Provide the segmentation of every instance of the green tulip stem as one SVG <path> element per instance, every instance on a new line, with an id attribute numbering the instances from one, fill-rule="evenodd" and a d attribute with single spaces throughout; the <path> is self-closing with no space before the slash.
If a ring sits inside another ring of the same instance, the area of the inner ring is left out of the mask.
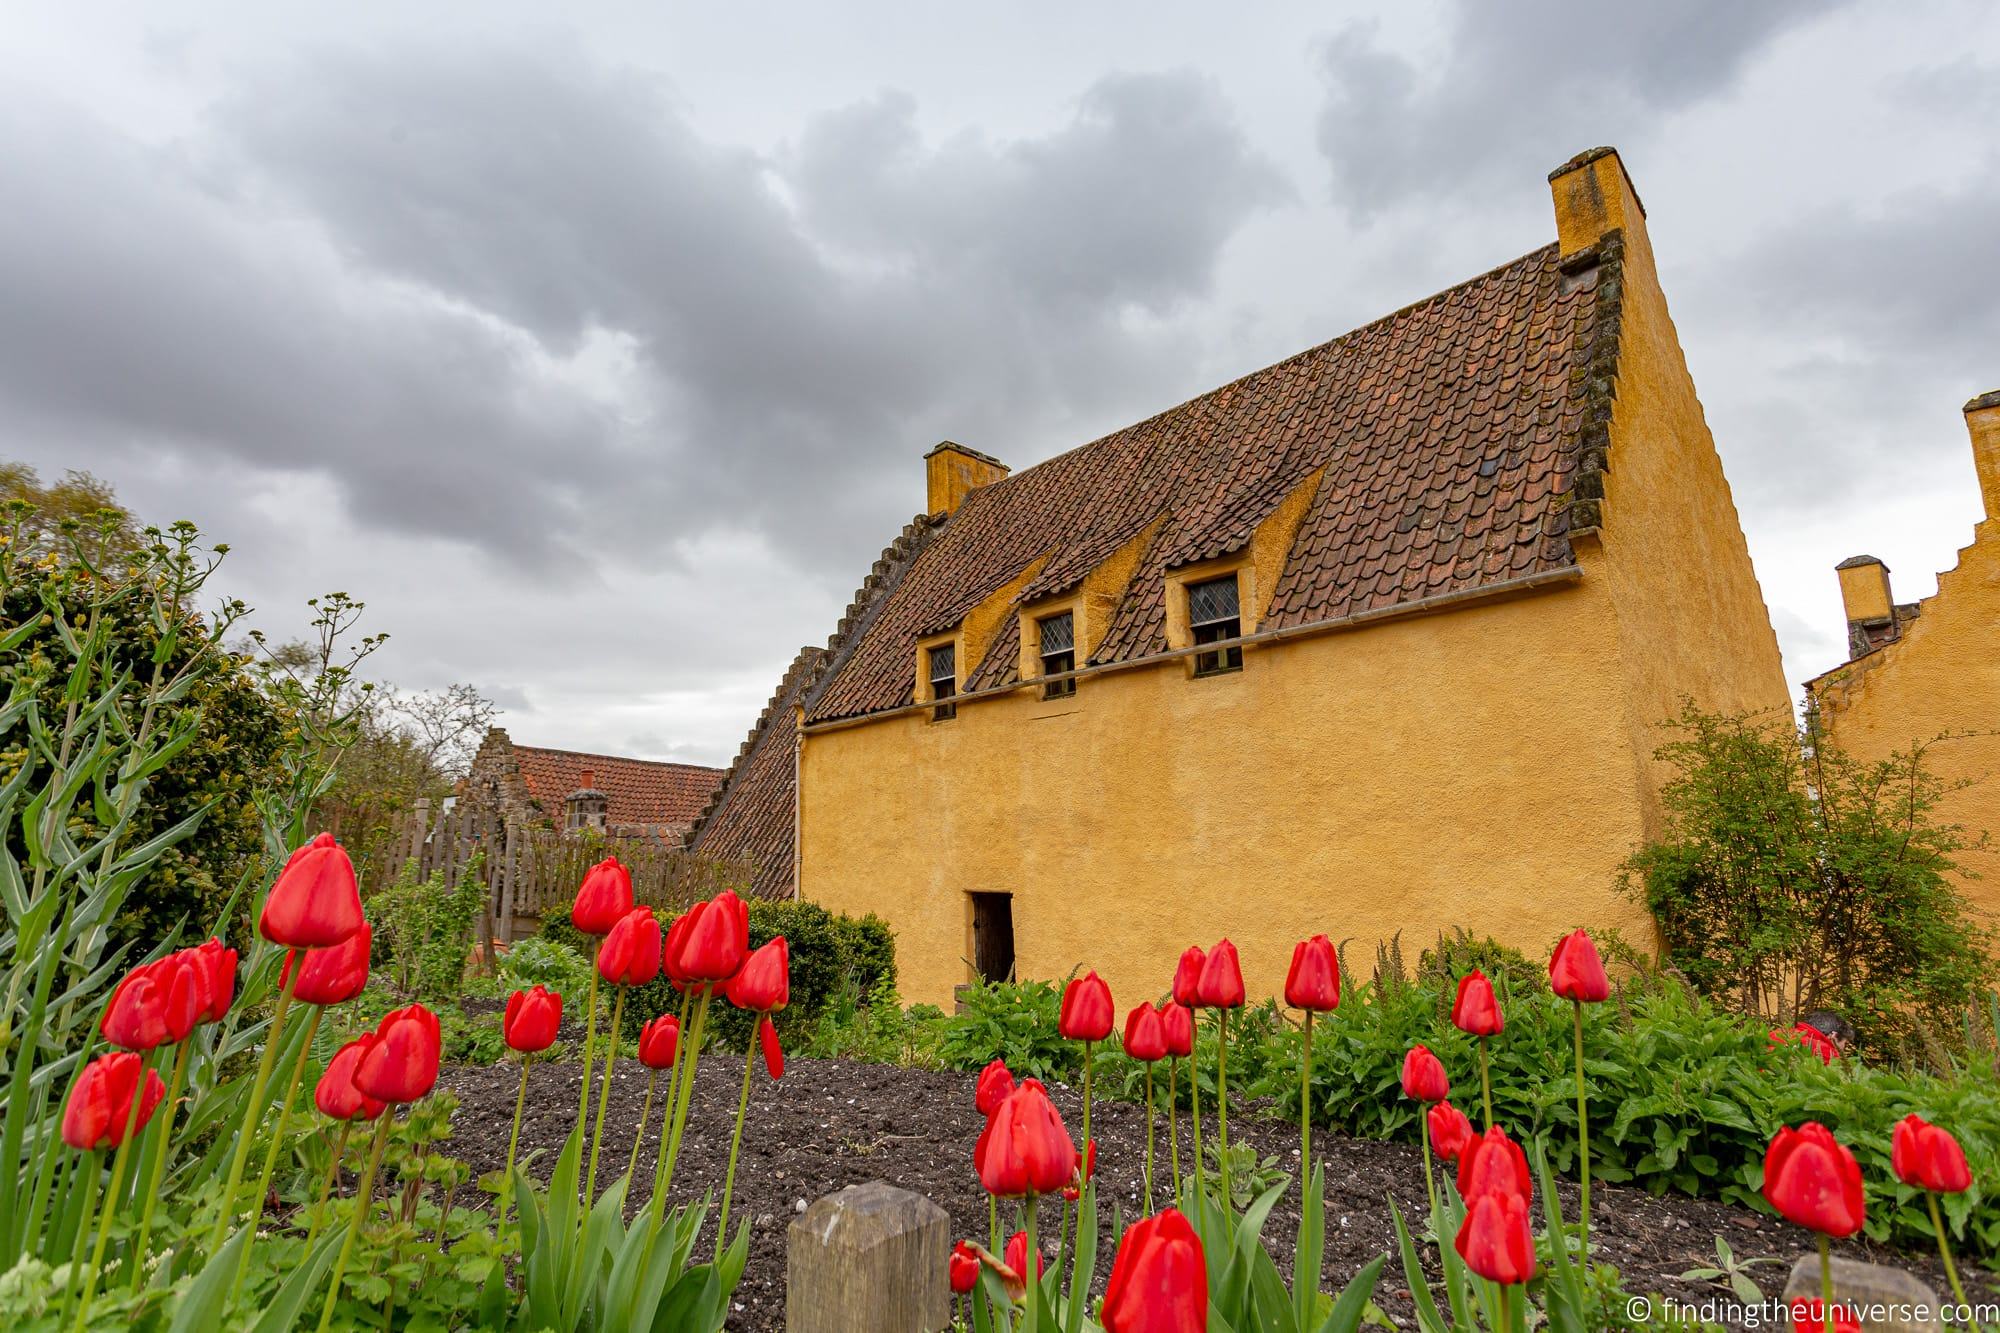
<path id="1" fill-rule="evenodd" d="M 1835 1333 L 1835 1325 L 1829 1237 L 1821 1232 L 1817 1237 L 1822 1296 L 1823 1333 Z"/>
<path id="2" fill-rule="evenodd" d="M 532 1054 L 524 1054 L 510 1136 L 507 1160 L 501 1186 L 501 1207 L 497 1227 L 504 1228 L 512 1208 L 515 1184 L 514 1173 L 520 1127 L 528 1088 Z"/>
<path id="3" fill-rule="evenodd" d="M 1581 1253 L 1588 1263 L 1590 1218 L 1590 1155 L 1584 1061 L 1582 1001 L 1573 999 L 1573 1006 L 1577 1107 L 1579 1138 L 1580 1216 Z"/>
<path id="4" fill-rule="evenodd" d="M 1195 1186 L 1198 1194 L 1203 1190 L 1205 1183 L 1205 1165 L 1203 1159 L 1201 1101 L 1198 1070 L 1198 1059 L 1192 1054 L 1188 1057 L 1190 1072 L 1190 1087 L 1193 1117 L 1192 1161 L 1191 1166 Z"/>
<path id="5" fill-rule="evenodd" d="M 1153 1065 L 1149 1061 L 1145 1066 L 1146 1112 L 1146 1146 L 1144 1176 L 1146 1208 L 1149 1215 L 1154 1208 L 1153 1174 L 1154 1154 L 1154 1092 Z"/>
<path id="6" fill-rule="evenodd" d="M 1487 1036 L 1481 1035 L 1478 1039 L 1478 1049 L 1486 1130 L 1490 1132 L 1494 1125 L 1490 1076 L 1487 1051 Z"/>
<path id="7" fill-rule="evenodd" d="M 621 985 L 617 990 L 604 1067 L 595 1124 L 593 1128 L 585 1195 L 586 1204 L 595 1201 L 595 1183 L 603 1128 L 622 1029 L 622 1013 L 628 987 Z"/>
<path id="8" fill-rule="evenodd" d="M 287 958 L 288 974 L 280 991 L 246 1103 L 243 1121 L 232 1153 L 231 1166 L 219 1203 L 216 1224 L 206 1248 L 210 1254 L 217 1252 L 228 1233 L 255 1129 L 263 1118 L 265 1094 L 281 1040 L 286 1013 L 290 1006 L 300 971 L 298 950 L 289 950 Z"/>
<path id="9" fill-rule="evenodd" d="M 1226 1072 L 1228 1043 L 1227 1032 L 1228 1008 L 1218 1008 L 1218 1133 L 1220 1173 L 1223 1192 L 1222 1199 L 1225 1209 L 1234 1208 L 1228 1138 L 1228 1117 Z"/>
<path id="10" fill-rule="evenodd" d="M 578 1125 L 584 1124 L 588 1116 L 594 1051 L 595 1023 L 600 977 L 598 969 L 604 940 L 600 936 L 593 956 L 587 1005 L 586 1038 L 583 1054 L 583 1066 L 581 1084 L 581 1098 L 577 1120 Z"/>
<path id="11" fill-rule="evenodd" d="M 989 1209 L 989 1250 L 996 1254 L 1000 1253 L 1000 1244 L 997 1205 L 997 1197 L 989 1193 L 988 1197 Z"/>
<path id="12" fill-rule="evenodd" d="M 1510 1321 L 1510 1285 L 1502 1283 L 1498 1285 L 1497 1297 L 1499 1317 L 1496 1326 L 1505 1333 L 1512 1333 L 1512 1325 Z"/>
<path id="13" fill-rule="evenodd" d="M 342 1120 L 340 1125 L 308 1231 L 303 1251 L 305 1255 L 310 1256 L 315 1241 L 322 1227 L 327 1206 L 344 1157 L 345 1150 L 352 1126 L 352 1121 Z"/>
<path id="14" fill-rule="evenodd" d="M 1305 1010 L 1302 1045 L 1300 1126 L 1302 1152 L 1300 1177 L 1302 1184 L 1310 1178 L 1311 1138 L 1310 1128 L 1311 1090 L 1313 1010 Z"/>
<path id="15" fill-rule="evenodd" d="M 139 1292 L 149 1247 L 154 1210 L 171 1147 L 172 1130 L 178 1099 L 184 1083 L 192 1037 L 178 1044 L 165 1099 L 158 1132 L 150 1141 L 151 1168 L 147 1175 L 148 1184 L 142 1192 L 140 1229 L 135 1247 L 129 1290 L 135 1295 Z"/>
<path id="16" fill-rule="evenodd" d="M 1440 1235 L 1437 1219 L 1439 1204 L 1434 1175 L 1433 1154 L 1428 1125 L 1427 1109 L 1420 1109 L 1418 1114 L 1425 1172 L 1427 1193 L 1431 1217 L 1433 1235 Z"/>
<path id="17" fill-rule="evenodd" d="M 1175 1205 L 1178 1208 L 1181 1185 L 1181 1174 L 1178 1148 L 1177 1065 L 1175 1059 L 1170 1056 L 1167 1061 L 1169 1069 L 1169 1127 L 1170 1155 Z"/>
<path id="18" fill-rule="evenodd" d="M 129 1105 L 124 1133 L 114 1154 L 110 1180 L 76 1317 L 74 1330 L 82 1330 L 85 1326 L 101 1270 L 109 1235 L 110 1225 L 123 1189 L 125 1172 L 137 1126 L 139 1111 L 143 1103 L 147 1068 L 142 1054 L 137 1079 Z"/>
<path id="19" fill-rule="evenodd" d="M 718 1264 L 726 1244 L 726 1229 L 733 1192 L 733 1180 L 737 1164 L 758 1048 L 758 1040 L 753 1026 L 753 1032 L 746 1044 L 746 1057 L 737 1113 L 725 1175 L 725 1182 L 718 1220 L 716 1240 L 716 1255 Z"/>
<path id="20" fill-rule="evenodd" d="M 324 1310 L 318 1326 L 319 1333 L 326 1333 L 331 1325 L 338 1297 L 357 1239 L 371 1207 L 375 1181 L 386 1148 L 393 1114 L 386 1109 L 378 1119 L 369 1157 L 355 1194 L 355 1209 L 334 1266 Z"/>
<path id="21" fill-rule="evenodd" d="M 101 1182 L 102 1165 L 97 1149 L 83 1153 L 83 1165 L 79 1174 L 85 1178 L 83 1186 L 85 1191 L 84 1208 L 73 1243 L 69 1279 L 65 1284 L 63 1297 L 57 1320 L 58 1325 L 65 1320 L 75 1287 L 75 1278 L 82 1268 L 86 1248 L 89 1244 Z"/>
<path id="22" fill-rule="evenodd" d="M 656 1157 L 654 1177 L 654 1195 L 662 1195 L 666 1160 L 666 1141 L 673 1118 L 686 1044 L 681 1038 L 687 1036 L 691 993 L 683 990 L 677 1020 L 675 1054 L 669 1070 L 668 1083 L 664 1100 L 660 1144 Z"/>
<path id="23" fill-rule="evenodd" d="M 298 1089 L 324 1010 L 322 1006 L 314 1005 L 301 1048 L 293 1064 L 283 1097 L 276 1131 L 268 1142 L 255 1195 L 255 1206 L 251 1216 L 252 1230 L 239 1254 L 236 1272 L 231 1287 L 231 1301 L 235 1298 L 247 1273 L 250 1253 L 256 1237 L 255 1225 L 261 1221 L 266 1204 L 277 1158 L 284 1143 Z"/>
<path id="24" fill-rule="evenodd" d="M 648 1082 L 636 1133 L 629 1160 L 627 1174 L 629 1191 L 629 1179 L 635 1175 L 638 1156 L 649 1120 L 657 1084 L 657 1070 L 649 1070 Z"/>
<path id="25" fill-rule="evenodd" d="M 1970 1309 L 1970 1303 L 1963 1288 L 1947 1243 L 1947 1232 L 1942 1219 L 1936 1194 L 1926 1190 L 1927 1204 L 1937 1239 L 1940 1256 L 1948 1281 L 1958 1304 L 1963 1309 Z"/>
<path id="26" fill-rule="evenodd" d="M 1026 1195 L 1024 1220 L 1025 1246 L 1022 1277 L 1027 1295 L 1026 1313 L 1024 1327 L 1026 1333 L 1036 1333 L 1038 1326 L 1038 1313 L 1041 1300 L 1036 1272 L 1039 1256 L 1036 1221 L 1037 1217 L 1037 1196 L 1030 1192 Z"/>
<path id="27" fill-rule="evenodd" d="M 701 1042 L 705 1037 L 707 1019 L 713 996 L 712 988 L 704 991 L 695 1007 L 691 1031 L 684 1034 L 682 1057 L 683 1069 L 671 1114 L 672 1126 L 666 1152 L 660 1186 L 656 1191 L 663 1215 L 665 1195 L 671 1187 L 688 1115 L 692 1089 L 698 1069 Z"/>

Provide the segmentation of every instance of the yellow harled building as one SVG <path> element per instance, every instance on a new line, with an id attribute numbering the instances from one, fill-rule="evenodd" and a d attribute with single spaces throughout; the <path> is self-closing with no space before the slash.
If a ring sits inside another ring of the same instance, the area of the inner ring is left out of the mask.
<path id="1" fill-rule="evenodd" d="M 1959 890 L 1989 924 L 2000 925 L 2000 389 L 1971 400 L 1964 409 L 1985 515 L 1954 569 L 1941 573 L 1935 595 L 1918 603 L 1895 604 L 1887 565 L 1872 555 L 1853 556 L 1836 567 L 1848 626 L 1849 660 L 1807 684 L 1822 724 L 1837 745 L 1855 757 L 1875 761 L 1924 744 L 1928 768 L 1953 786 L 1936 813 L 1943 822 L 1961 825 L 1969 841 L 1986 834 L 1990 844 L 1960 852 Z"/>
<path id="2" fill-rule="evenodd" d="M 1649 935 L 1643 912 L 1616 892 L 1616 866 L 1658 826 L 1660 726 L 1685 695 L 1716 711 L 1787 708 L 1779 653 L 1730 494 L 1661 290 L 1639 197 L 1616 152 L 1599 148 L 1553 172 L 1554 242 L 1322 345 L 1016 474 L 978 450 L 946 442 L 925 456 L 926 511 L 884 552 L 827 648 L 802 651 L 693 835 L 694 847 L 759 862 L 757 890 L 884 916 L 896 930 L 904 998 L 948 1005 L 956 987 L 982 975 L 1061 977 L 1080 964 L 1098 968 L 1124 1002 L 1162 992 L 1185 945 L 1235 939 L 1253 992 L 1277 992 L 1295 940 L 1324 931 L 1361 959 L 1393 934 L 1418 945 L 1457 925 L 1537 951 L 1579 923 Z"/>

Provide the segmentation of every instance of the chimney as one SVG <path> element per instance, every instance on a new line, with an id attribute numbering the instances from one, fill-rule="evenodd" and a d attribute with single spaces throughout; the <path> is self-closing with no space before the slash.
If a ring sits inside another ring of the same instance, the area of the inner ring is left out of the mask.
<path id="1" fill-rule="evenodd" d="M 1977 397 L 1965 404 L 1964 409 L 1987 520 L 2000 519 L 2000 388 Z"/>
<path id="2" fill-rule="evenodd" d="M 594 770 L 586 768 L 581 771 L 579 788 L 565 798 L 565 831 L 577 831 L 587 829 L 602 832 L 606 829 L 608 820 L 608 796 L 594 786 Z"/>
<path id="3" fill-rule="evenodd" d="M 1000 480 L 1009 474 L 1009 469 L 995 458 L 950 441 L 942 441 L 925 455 L 927 487 L 927 512 L 932 515 L 950 515 L 971 491 Z"/>
<path id="4" fill-rule="evenodd" d="M 1836 566 L 1848 626 L 1850 659 L 1861 655 L 1895 636 L 1895 613 L 1888 568 L 1879 558 L 1866 554 L 1849 557 Z"/>
<path id="5" fill-rule="evenodd" d="M 1628 247 L 1649 249 L 1644 224 L 1645 210 L 1615 148 L 1599 147 L 1580 153 L 1549 174 L 1558 230 L 1560 255 L 1565 258 L 1594 245 L 1612 230 L 1622 231 Z"/>

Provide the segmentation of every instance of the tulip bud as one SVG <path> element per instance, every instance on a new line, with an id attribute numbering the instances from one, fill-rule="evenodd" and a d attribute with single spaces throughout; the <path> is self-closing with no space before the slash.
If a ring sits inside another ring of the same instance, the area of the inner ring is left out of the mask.
<path id="1" fill-rule="evenodd" d="M 777 1032 L 770 1018 L 765 1015 L 758 1024 L 758 1037 L 767 1072 L 774 1081 L 783 1078 L 785 1070 L 785 1059 Z"/>
<path id="2" fill-rule="evenodd" d="M 330 833 L 322 833 L 292 854 L 267 896 L 258 923 L 263 938 L 291 948 L 321 948 L 340 943 L 359 931 L 365 922 L 353 867 L 348 855 Z"/>
<path id="3" fill-rule="evenodd" d="M 1550 962 L 1551 989 L 1556 996 L 1584 1003 L 1602 1002 L 1610 996 L 1610 984 L 1594 944 L 1586 931 L 1579 929 L 1564 937 L 1557 945 Z"/>
<path id="4" fill-rule="evenodd" d="M 206 986 L 204 970 L 182 951 L 132 969 L 114 989 L 100 1024 L 101 1033 L 110 1044 L 135 1051 L 146 1051 L 187 1038 L 206 1009 Z"/>
<path id="5" fill-rule="evenodd" d="M 1158 1011 L 1150 1004 L 1142 1004 L 1133 1008 L 1128 1014 L 1124 1032 L 1123 1044 L 1126 1056 L 1139 1061 L 1149 1063 L 1165 1058 L 1167 1052 L 1163 1027 Z"/>
<path id="6" fill-rule="evenodd" d="M 1491 1281 L 1504 1284 L 1524 1283 L 1536 1272 L 1536 1256 L 1524 1196 L 1500 1190 L 1468 1201 L 1467 1213 L 1455 1240 L 1455 1248 L 1470 1270 Z"/>
<path id="7" fill-rule="evenodd" d="M 1004 1247 L 1003 1262 L 1009 1270 L 1027 1280 L 1027 1237 L 1025 1231 L 1015 1231 Z M 1046 1271 L 1046 1258 L 1038 1251 L 1034 1257 L 1034 1280 L 1038 1281 Z"/>
<path id="8" fill-rule="evenodd" d="M 134 1137 L 143 1131 L 165 1094 L 165 1085 L 155 1070 L 144 1070 L 141 1083 L 142 1056 L 128 1051 L 100 1055 L 83 1069 L 72 1086 L 64 1111 L 60 1130 L 66 1144 L 81 1151 L 116 1147 L 124 1143 L 135 1094 L 139 1096 L 138 1116 L 131 1126 Z"/>
<path id="9" fill-rule="evenodd" d="M 1193 1011 L 1184 1004 L 1177 1002 L 1170 1002 L 1160 1007 L 1163 1038 L 1167 1055 L 1176 1058 L 1187 1058 L 1192 1056 L 1194 1041 Z"/>
<path id="10" fill-rule="evenodd" d="M 282 990 L 297 963 L 298 977 L 292 988 L 294 1000 L 321 1006 L 337 1005 L 356 998 L 367 986 L 373 929 L 365 922 L 358 931 L 340 944 L 287 954 L 281 971 L 280 986 Z"/>
<path id="11" fill-rule="evenodd" d="M 1287 1006 L 1309 1012 L 1330 1012 L 1340 1004 L 1340 976 L 1337 952 L 1327 936 L 1321 934 L 1296 944 L 1285 986 Z"/>
<path id="12" fill-rule="evenodd" d="M 373 1120 L 386 1110 L 386 1103 L 366 1095 L 354 1085 L 354 1073 L 363 1056 L 375 1042 L 375 1033 L 366 1033 L 340 1047 L 315 1086 L 314 1098 L 317 1109 L 329 1118 L 346 1121 Z"/>
<path id="13" fill-rule="evenodd" d="M 530 989 L 516 991 L 509 997 L 503 1017 L 503 1036 L 510 1049 L 527 1054 L 544 1051 L 554 1044 L 560 1028 L 562 1013 L 562 997 L 539 984 Z"/>
<path id="14" fill-rule="evenodd" d="M 671 1068 L 676 1062 L 680 1027 L 677 1016 L 663 1014 L 643 1026 L 639 1040 L 638 1057 L 643 1065 L 654 1070 Z"/>
<path id="15" fill-rule="evenodd" d="M 1532 1197 L 1531 1177 L 1524 1151 L 1498 1125 L 1484 1133 L 1470 1138 L 1459 1156 L 1457 1185 L 1461 1196 L 1468 1204 L 1482 1194 L 1493 1192 L 1513 1192 L 1525 1197 Z"/>
<path id="16" fill-rule="evenodd" d="M 713 899 L 696 905 L 687 915 L 689 919 L 677 959 L 678 971 L 692 983 L 710 983 L 726 981 L 741 968 L 748 954 L 747 905 L 732 891 L 724 890 Z"/>
<path id="17" fill-rule="evenodd" d="M 233 1001 L 238 960 L 236 949 L 226 948 L 218 938 L 213 938 L 199 946 L 183 951 L 203 971 L 205 1003 L 199 1022 L 216 1022 L 225 1017 Z"/>
<path id="18" fill-rule="evenodd" d="M 725 988 L 726 998 L 737 1008 L 765 1014 L 787 1007 L 789 996 L 789 951 L 785 936 L 777 936 L 751 954 Z"/>
<path id="19" fill-rule="evenodd" d="M 1401 1085 L 1405 1096 L 1422 1102 L 1441 1102 L 1450 1095 L 1450 1085 L 1442 1063 L 1426 1046 L 1419 1044 L 1412 1047 L 1406 1054 L 1402 1069 Z"/>
<path id="20" fill-rule="evenodd" d="M 1465 1149 L 1476 1135 L 1469 1119 L 1448 1101 L 1437 1101 L 1426 1113 L 1431 1147 L 1438 1157 L 1447 1162 L 1456 1162 L 1460 1160 Z"/>
<path id="21" fill-rule="evenodd" d="M 1797 1128 L 1783 1127 L 1775 1135 L 1767 1153 L 1762 1193 L 1773 1208 L 1792 1222 L 1835 1238 L 1847 1237 L 1860 1229 L 1866 1217 L 1861 1170 L 1852 1153 L 1818 1122 L 1808 1122 Z"/>
<path id="22" fill-rule="evenodd" d="M 975 1092 L 975 1106 L 980 1115 L 989 1117 L 1015 1086 L 1015 1082 L 1003 1061 L 996 1058 L 983 1069 L 977 1080 Z"/>
<path id="23" fill-rule="evenodd" d="M 633 910 L 635 897 L 630 873 L 614 855 L 591 867 L 584 877 L 571 908 L 571 920 L 576 929 L 587 935 L 601 937 L 609 933 L 618 921 Z"/>
<path id="24" fill-rule="evenodd" d="M 961 1241 L 953 1249 L 948 1259 L 948 1276 L 950 1289 L 954 1294 L 963 1295 L 969 1293 L 978 1282 L 980 1263 L 977 1252 L 966 1241 Z"/>
<path id="25" fill-rule="evenodd" d="M 1476 1036 L 1495 1036 L 1503 1030 L 1504 1024 L 1491 984 L 1481 971 L 1475 969 L 1460 980 L 1451 1018 L 1453 1024 L 1463 1031 Z"/>
<path id="26" fill-rule="evenodd" d="M 1093 970 L 1069 981 L 1062 997 L 1059 1013 L 1058 1032 L 1064 1039 L 1089 1042 L 1102 1041 L 1110 1035 L 1115 1024 L 1115 1010 L 1108 985 Z"/>
<path id="27" fill-rule="evenodd" d="M 1972 1177 L 1962 1148 L 1950 1132 L 1912 1113 L 1896 1124 L 1892 1134 L 1892 1170 L 1904 1183 L 1935 1193 L 1958 1193 L 1970 1188 Z"/>
<path id="28" fill-rule="evenodd" d="M 1203 966 L 1197 990 L 1200 1007 L 1226 1009 L 1241 1007 L 1245 1002 L 1246 994 L 1236 948 L 1226 937 L 1209 952 Z"/>
<path id="29" fill-rule="evenodd" d="M 1008 1197 L 1057 1192 L 1071 1181 L 1077 1169 L 1077 1152 L 1060 1116 L 1039 1080 L 1023 1079 L 991 1116 L 975 1150 L 975 1162 L 985 1189 L 996 1196 Z"/>
<path id="30" fill-rule="evenodd" d="M 1200 1239 L 1181 1212 L 1170 1208 L 1133 1224 L 1121 1239 L 1106 1290 L 1100 1317 L 1105 1333 L 1203 1333 L 1207 1326 L 1208 1296 L 1205 1256 Z"/>
<path id="31" fill-rule="evenodd" d="M 419 1100 L 435 1086 L 441 1055 L 441 1028 L 435 1013 L 420 1003 L 388 1013 L 377 1027 L 372 1045 L 360 1057 L 352 1079 L 358 1091 L 384 1102 L 403 1104 Z"/>
<path id="32" fill-rule="evenodd" d="M 597 967 L 604 980 L 616 985 L 639 986 L 649 983 L 658 976 L 662 963 L 662 946 L 660 925 L 651 908 L 634 907 L 611 928 L 598 952 Z"/>
<path id="33" fill-rule="evenodd" d="M 1206 954 L 1197 946 L 1190 946 L 1182 955 L 1177 966 L 1171 987 L 1172 999 L 1179 1005 L 1190 1008 L 1199 1007 L 1199 982 L 1206 960 Z"/>

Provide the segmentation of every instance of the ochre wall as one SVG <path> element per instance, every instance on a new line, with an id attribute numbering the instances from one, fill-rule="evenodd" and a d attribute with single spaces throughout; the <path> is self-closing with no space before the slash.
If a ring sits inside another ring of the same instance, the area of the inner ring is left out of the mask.
<path id="1" fill-rule="evenodd" d="M 1658 790 L 1673 772 L 1651 756 L 1673 734 L 1661 725 L 1679 714 L 1684 695 L 1709 711 L 1789 713 L 1790 698 L 1777 642 L 1726 479 L 1659 282 L 1642 207 L 1616 154 L 1597 157 L 1551 181 L 1562 251 L 1567 255 L 1597 241 L 1610 228 L 1622 233 L 1620 335 L 1599 540 L 1622 647 L 1628 742 L 1644 758 L 1642 791 L 1650 832 L 1658 826 Z"/>
<path id="2" fill-rule="evenodd" d="M 1962 852 L 1960 887 L 1972 906 L 2000 927 L 2000 735 L 1993 734 L 2000 725 L 2000 520 L 1990 517 L 1976 527 L 1974 543 L 1960 552 L 1958 567 L 1941 575 L 1937 593 L 1921 604 L 1921 614 L 1906 627 L 1900 639 L 1819 678 L 1813 690 L 1834 743 L 1858 758 L 1876 760 L 1947 733 L 1986 733 L 1936 744 L 1926 756 L 1932 770 L 1947 781 L 1971 780 L 1975 784 L 1948 796 L 1938 812 L 1943 821 L 1963 825 L 1971 836 L 1986 832 L 1996 843 L 1985 850 Z"/>
<path id="3" fill-rule="evenodd" d="M 1239 945 L 1252 992 L 1278 992 L 1295 941 L 1317 931 L 1345 940 L 1355 966 L 1371 965 L 1376 943 L 1400 932 L 1411 957 L 1442 930 L 1461 925 L 1537 952 L 1578 923 L 1644 931 L 1642 913 L 1615 893 L 1615 868 L 1641 835 L 1634 756 L 1626 742 L 1620 668 L 1603 578 L 1587 565 L 1582 582 L 1501 602 L 1247 649 L 1242 672 L 1194 680 L 1182 660 L 1083 678 L 1076 697 L 1044 702 L 1033 688 L 964 704 L 948 723 L 913 714 L 806 734 L 801 759 L 801 895 L 839 911 L 881 913 L 896 930 L 904 999 L 945 1005 L 970 972 L 970 891 L 1012 892 L 1018 974 L 1061 978 L 1079 964 L 1099 969 L 1123 1005 L 1161 992 L 1183 947 L 1229 935 Z"/>

